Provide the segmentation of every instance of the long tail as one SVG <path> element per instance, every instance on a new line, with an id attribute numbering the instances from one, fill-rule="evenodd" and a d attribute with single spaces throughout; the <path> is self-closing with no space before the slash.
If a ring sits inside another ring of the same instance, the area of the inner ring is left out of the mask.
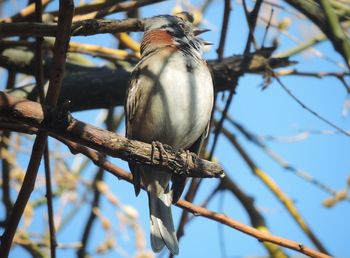
<path id="1" fill-rule="evenodd" d="M 151 245 L 154 252 L 158 252 L 166 245 L 173 255 L 177 255 L 179 251 L 178 243 L 173 222 L 171 209 L 172 198 L 170 192 L 166 194 L 160 194 L 158 197 L 148 192 L 150 214 L 151 234 Z"/>

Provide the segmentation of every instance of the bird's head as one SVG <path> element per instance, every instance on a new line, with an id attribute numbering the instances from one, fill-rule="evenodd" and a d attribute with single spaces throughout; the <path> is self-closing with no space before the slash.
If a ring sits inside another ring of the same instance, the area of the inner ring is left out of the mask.
<path id="1" fill-rule="evenodd" d="M 181 50 L 190 52 L 190 54 L 196 54 L 201 56 L 203 46 L 207 43 L 196 37 L 200 34 L 209 30 L 204 29 L 198 29 L 192 24 L 193 18 L 190 14 L 183 12 L 175 16 L 169 15 L 164 15 L 156 16 L 146 19 L 144 25 L 144 29 L 145 33 L 141 45 L 141 53 L 152 51 L 165 46 L 171 46 L 179 48 Z"/>

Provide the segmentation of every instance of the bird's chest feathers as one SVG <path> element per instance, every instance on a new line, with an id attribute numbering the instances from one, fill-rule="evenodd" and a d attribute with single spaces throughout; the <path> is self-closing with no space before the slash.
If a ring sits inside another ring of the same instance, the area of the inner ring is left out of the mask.
<path id="1" fill-rule="evenodd" d="M 146 68 L 148 76 L 152 80 L 147 111 L 145 122 L 153 129 L 156 136 L 159 140 L 177 147 L 187 147 L 178 145 L 177 140 L 183 142 L 188 137 L 188 141 L 193 143 L 204 130 L 209 120 L 212 105 L 213 91 L 211 76 L 204 63 L 199 65 L 193 58 L 187 57 L 179 51 L 171 52 L 165 50 L 157 54 L 154 59 L 152 57 Z"/>

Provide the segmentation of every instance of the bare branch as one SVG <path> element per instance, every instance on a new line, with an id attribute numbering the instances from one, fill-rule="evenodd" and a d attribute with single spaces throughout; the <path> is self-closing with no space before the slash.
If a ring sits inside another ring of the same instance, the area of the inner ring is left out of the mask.
<path id="1" fill-rule="evenodd" d="M 329 253 L 324 246 L 311 229 L 302 217 L 295 206 L 292 201 L 280 188 L 274 181 L 271 177 L 258 167 L 250 157 L 241 144 L 239 144 L 234 135 L 229 132 L 224 128 L 222 128 L 223 133 L 237 150 L 243 159 L 249 167 L 252 173 L 259 178 L 285 207 L 290 214 L 300 227 L 306 234 L 319 250 L 324 253 Z"/>
<path id="2" fill-rule="evenodd" d="M 14 97 L 4 93 L 0 93 L 0 115 L 9 119 L 22 122 L 46 131 L 55 135 L 63 137 L 75 141 L 112 156 L 121 158 L 127 161 L 131 161 L 138 162 L 150 165 L 157 165 L 169 168 L 175 173 L 184 173 L 188 176 L 199 177 L 223 177 L 223 170 L 218 164 L 201 159 L 194 154 L 187 155 L 186 152 L 179 150 L 173 150 L 170 146 L 164 145 L 165 150 L 169 158 L 167 161 L 163 160 L 158 149 L 149 144 L 127 139 L 115 133 L 95 127 L 74 119 L 64 119 L 57 123 L 52 116 L 55 112 L 57 117 L 57 111 L 52 111 L 47 107 L 31 101 Z"/>
<path id="3" fill-rule="evenodd" d="M 130 73 L 122 69 L 113 69 L 106 67 L 91 67 L 81 66 L 71 63 L 67 63 L 66 70 L 66 75 L 63 81 L 62 89 L 59 103 L 63 103 L 67 99 L 71 101 L 70 110 L 75 111 L 100 108 L 106 108 L 124 104 L 124 98 L 130 77 Z M 286 58 L 270 58 L 271 50 L 265 48 L 265 50 L 247 54 L 234 56 L 225 58 L 221 61 L 215 60 L 209 60 L 208 64 L 212 74 L 215 91 L 222 91 L 232 89 L 237 76 L 244 73 L 264 73 L 266 69 L 266 64 L 273 68 L 288 66 L 294 64 Z M 29 50 L 6 48 L 0 53 L 0 66 L 1 66 L 24 73 L 34 75 L 34 53 Z M 11 91 L 14 96 L 23 97 L 33 100 L 38 100 L 39 91 L 32 85 L 19 87 Z M 45 58 L 44 67 L 44 74 L 46 78 L 49 75 L 52 62 L 50 58 Z"/>
<path id="4" fill-rule="evenodd" d="M 302 244 L 264 232 L 246 225 L 226 216 L 225 214 L 215 212 L 202 207 L 197 206 L 187 201 L 183 200 L 179 200 L 175 205 L 192 213 L 196 216 L 201 216 L 216 221 L 234 229 L 238 230 L 244 233 L 252 236 L 256 238 L 260 241 L 267 242 L 292 249 L 307 255 L 311 257 L 320 258 L 330 258 L 330 256 L 321 253 L 311 249 L 307 247 Z M 102 166 L 104 169 L 120 179 L 124 180 L 132 184 L 133 180 L 131 174 L 116 166 L 110 162 L 104 159 L 102 155 L 95 151 L 81 145 L 65 140 L 63 140 L 71 149 L 74 153 L 78 152 L 82 153 L 87 156 L 95 162 L 98 166 Z"/>
<path id="5" fill-rule="evenodd" d="M 225 0 L 224 11 L 222 26 L 222 28 L 220 38 L 219 46 L 217 50 L 218 58 L 218 60 L 222 60 L 224 52 L 224 49 L 227 32 L 229 20 L 231 9 L 231 1 L 229 0 Z"/>
<path id="6" fill-rule="evenodd" d="M 46 145 L 47 135 L 44 131 L 39 133 L 34 143 L 31 156 L 22 186 L 15 203 L 11 214 L 6 224 L 5 230 L 2 236 L 1 241 L 0 252 L 3 257 L 8 257 L 9 252 L 17 228 L 25 207 L 33 190 L 42 154 Z M 70 28 L 74 10 L 74 5 L 73 1 L 68 1 L 60 0 L 60 18 L 58 22 L 57 35 L 55 43 L 55 52 L 53 60 L 53 68 L 48 91 L 45 101 L 46 104 L 51 105 L 56 105 L 60 92 L 63 73 L 65 69 L 66 51 L 70 37 L 69 28 Z"/>
<path id="7" fill-rule="evenodd" d="M 74 22 L 71 27 L 71 36 L 84 36 L 107 33 L 112 33 L 130 31 L 143 31 L 143 19 L 129 19 L 121 20 L 116 20 L 92 19 Z M 0 34 L 2 37 L 17 36 L 42 36 L 55 37 L 57 28 L 57 25 L 54 23 L 46 24 L 30 22 L 20 22 L 16 23 L 0 23 Z"/>
<path id="8" fill-rule="evenodd" d="M 303 108 L 309 112 L 313 115 L 327 124 L 345 135 L 349 137 L 350 137 L 350 133 L 349 133 L 343 129 L 331 122 L 307 106 L 300 100 L 283 84 L 281 80 L 278 76 L 274 76 L 274 77 L 285 92 L 291 97 Z"/>

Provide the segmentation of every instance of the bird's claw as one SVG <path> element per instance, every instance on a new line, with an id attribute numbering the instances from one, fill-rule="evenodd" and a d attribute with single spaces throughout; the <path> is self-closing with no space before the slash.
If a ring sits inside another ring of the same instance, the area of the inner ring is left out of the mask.
<path id="1" fill-rule="evenodd" d="M 151 157 L 151 162 L 152 164 L 156 164 L 155 159 L 155 150 L 158 149 L 159 153 L 159 164 L 169 165 L 169 156 L 162 143 L 158 141 L 152 141 L 151 146 L 152 146 Z M 165 159 L 164 157 L 165 155 Z"/>
<path id="2" fill-rule="evenodd" d="M 186 156 L 185 162 L 183 166 L 183 171 L 180 172 L 180 174 L 184 174 L 187 175 L 189 171 L 190 168 L 194 162 L 193 160 L 195 157 L 189 150 L 179 149 L 178 151 L 178 155 L 181 156 L 184 152 Z"/>

